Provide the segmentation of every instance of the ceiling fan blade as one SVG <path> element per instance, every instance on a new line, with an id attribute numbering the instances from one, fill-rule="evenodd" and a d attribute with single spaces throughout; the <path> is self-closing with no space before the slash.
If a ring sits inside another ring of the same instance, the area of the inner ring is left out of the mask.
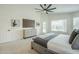
<path id="1" fill-rule="evenodd" d="M 40 3 L 40 7 L 44 10 L 44 8 Z"/>
<path id="2" fill-rule="evenodd" d="M 41 11 L 35 11 L 38 12 L 43 12 Z"/>
<path id="3" fill-rule="evenodd" d="M 54 12 L 49 10 L 48 10 L 48 12 Z"/>
<path id="4" fill-rule="evenodd" d="M 45 9 L 47 9 L 52 6 L 52 4 L 48 4 L 50 5 Z"/>
<path id="5" fill-rule="evenodd" d="M 56 9 L 56 7 L 54 8 L 53 8 L 47 10 L 52 10 Z"/>
<path id="6" fill-rule="evenodd" d="M 35 10 L 40 10 L 42 9 L 35 8 Z"/>

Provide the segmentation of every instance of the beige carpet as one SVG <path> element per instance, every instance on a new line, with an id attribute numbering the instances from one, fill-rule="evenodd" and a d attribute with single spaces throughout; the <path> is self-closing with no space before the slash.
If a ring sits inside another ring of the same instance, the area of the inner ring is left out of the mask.
<path id="1" fill-rule="evenodd" d="M 37 54 L 37 52 L 32 49 L 31 48 L 31 43 L 32 39 L 30 38 L 28 39 L 18 40 L 10 42 L 4 43 L 0 43 L 0 54 Z"/>

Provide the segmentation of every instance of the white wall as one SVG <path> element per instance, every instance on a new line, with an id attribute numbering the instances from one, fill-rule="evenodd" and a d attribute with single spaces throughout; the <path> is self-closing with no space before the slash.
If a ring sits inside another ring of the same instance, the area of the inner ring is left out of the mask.
<path id="1" fill-rule="evenodd" d="M 20 19 L 18 20 L 25 18 L 30 19 L 34 19 L 33 16 L 34 15 L 33 12 L 34 14 L 33 10 L 28 7 L 28 5 L 0 5 L 0 16 L 1 14 L 0 18 L 1 22 L 0 26 L 0 30 L 5 30 L 10 28 L 10 20 L 14 18 L 16 19 Z M 2 26 L 3 25 L 5 26 Z"/>
<path id="2" fill-rule="evenodd" d="M 40 25 L 38 28 L 36 25 L 37 32 L 38 30 L 37 34 L 43 34 L 42 29 L 43 29 L 42 26 L 43 21 L 46 21 L 47 25 L 45 26 L 47 26 L 46 30 L 47 28 L 47 32 L 51 32 L 51 20 L 61 19 L 66 18 L 67 20 L 67 33 L 70 34 L 72 30 L 73 26 L 72 27 L 73 23 L 72 21 L 73 17 L 78 17 L 79 16 L 79 12 L 69 13 L 54 14 L 50 14 L 46 15 L 47 14 L 42 14 L 35 12 L 34 7 L 36 5 L 30 5 L 32 4 L 28 5 L 0 5 L 0 43 L 3 42 L 11 41 L 16 40 L 19 38 L 20 39 L 22 39 L 23 35 L 22 34 L 22 19 L 24 18 L 28 19 L 35 20 L 35 21 L 40 23 Z M 11 25 L 11 19 L 15 19 L 14 18 L 21 21 L 20 26 L 19 28 L 12 28 Z M 19 33 L 20 33 L 19 35 L 18 33 Z M 17 33 L 18 35 L 17 37 Z M 8 31 L 9 30 L 11 31 Z M 7 38 L 8 37 L 10 38 Z M 11 38 L 12 37 L 14 38 Z"/>
<path id="3" fill-rule="evenodd" d="M 23 30 L 18 29 L 16 30 L 12 30 L 8 32 L 9 31 L 1 32 L 0 33 L 0 43 L 9 42 L 9 41 L 18 40 L 22 39 L 23 34 L 22 31 Z"/>
<path id="4" fill-rule="evenodd" d="M 13 41 L 13 40 L 17 40 L 19 38 L 19 39 L 22 39 L 23 36 L 23 33 L 22 33 L 22 20 L 24 17 L 26 19 L 36 20 L 37 21 L 40 22 L 40 15 L 35 12 L 33 7 L 34 5 L 0 5 L 0 43 L 3 43 L 3 42 Z M 20 23 L 20 27 L 14 28 L 11 27 L 11 19 L 16 19 L 16 20 L 20 20 L 21 23 Z M 9 32 L 8 30 L 10 30 Z M 19 32 L 20 34 L 18 34 Z M 17 34 L 18 34 L 18 35 Z M 11 38 L 12 37 L 12 38 Z"/>
<path id="5" fill-rule="evenodd" d="M 64 13 L 52 14 L 40 14 L 40 20 L 39 20 L 41 25 L 40 28 L 40 34 L 45 34 L 43 32 L 43 28 L 42 23 L 44 22 L 48 23 L 45 25 L 47 26 L 46 31 L 47 29 L 47 33 L 49 32 L 53 32 L 51 30 L 51 21 L 54 20 L 67 19 L 67 26 L 66 24 L 67 28 L 67 32 L 54 32 L 57 33 L 62 33 L 67 34 L 71 34 L 71 33 L 73 29 L 73 18 L 75 17 L 79 17 L 79 12 L 75 12 L 73 13 Z"/>

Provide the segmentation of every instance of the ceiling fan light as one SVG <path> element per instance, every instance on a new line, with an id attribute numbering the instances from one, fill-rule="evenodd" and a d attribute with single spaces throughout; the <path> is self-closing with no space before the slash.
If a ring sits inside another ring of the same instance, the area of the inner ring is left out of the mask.
<path id="1" fill-rule="evenodd" d="M 45 9 L 44 12 L 45 13 L 46 13 Z"/>

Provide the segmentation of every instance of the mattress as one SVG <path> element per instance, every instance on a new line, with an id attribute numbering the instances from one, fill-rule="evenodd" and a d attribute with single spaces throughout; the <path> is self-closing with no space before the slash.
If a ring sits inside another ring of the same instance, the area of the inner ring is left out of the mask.
<path id="1" fill-rule="evenodd" d="M 61 35 L 59 35 L 56 37 L 52 39 L 47 43 L 47 47 L 48 49 L 56 52 L 62 54 L 73 54 L 74 53 L 75 54 L 79 54 L 79 50 L 74 50 L 72 49 L 70 44 L 69 43 L 69 37 L 71 36 L 67 35 L 59 34 Z"/>

